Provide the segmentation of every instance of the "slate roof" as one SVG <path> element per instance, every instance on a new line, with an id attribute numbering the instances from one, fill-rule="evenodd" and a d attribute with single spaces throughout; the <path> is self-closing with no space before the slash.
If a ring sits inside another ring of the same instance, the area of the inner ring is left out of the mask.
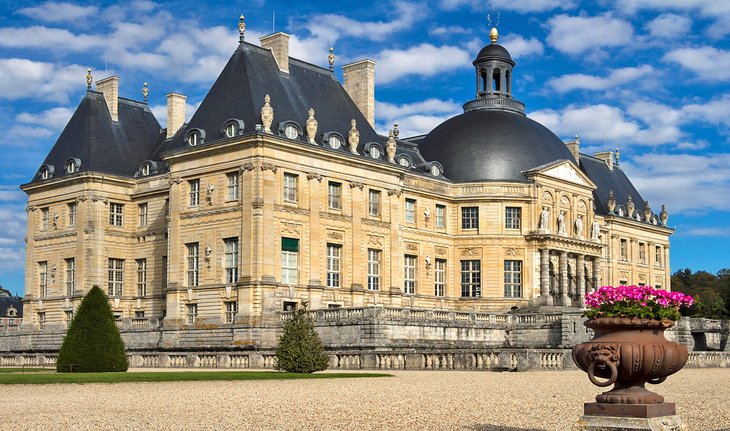
<path id="1" fill-rule="evenodd" d="M 22 298 L 18 297 L 10 296 L 0 296 L 0 317 L 10 317 L 12 316 L 8 316 L 8 309 L 12 306 L 17 311 L 17 315 L 12 317 L 20 318 L 24 317 L 23 316 Z"/>
<path id="2" fill-rule="evenodd" d="M 626 175 L 617 164 L 613 164 L 613 170 L 609 169 L 606 163 L 602 160 L 592 156 L 580 154 L 580 169 L 596 184 L 597 188 L 594 192 L 594 200 L 596 208 L 596 212 L 604 215 L 608 214 L 608 208 L 607 204 L 609 192 L 613 190 L 616 201 L 616 208 L 627 203 L 629 194 L 631 196 L 637 211 L 643 211 L 645 201 L 633 185 Z"/>

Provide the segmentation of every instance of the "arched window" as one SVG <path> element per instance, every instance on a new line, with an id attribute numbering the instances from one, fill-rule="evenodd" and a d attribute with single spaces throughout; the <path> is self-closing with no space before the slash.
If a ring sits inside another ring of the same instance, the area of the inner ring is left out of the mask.
<path id="1" fill-rule="evenodd" d="M 199 144 L 200 136 L 198 132 L 193 132 L 188 135 L 187 142 L 188 146 L 195 146 Z"/>
<path id="2" fill-rule="evenodd" d="M 500 69 L 494 69 L 492 75 L 492 90 L 495 92 L 500 92 L 501 90 L 501 73 Z"/>
<path id="3" fill-rule="evenodd" d="M 483 93 L 487 92 L 488 86 L 488 79 L 486 69 L 481 69 L 480 73 L 481 75 L 481 90 L 479 90 Z"/>
<path id="4" fill-rule="evenodd" d="M 236 127 L 235 123 L 230 123 L 226 125 L 225 132 L 226 137 L 234 137 L 236 134 Z"/>

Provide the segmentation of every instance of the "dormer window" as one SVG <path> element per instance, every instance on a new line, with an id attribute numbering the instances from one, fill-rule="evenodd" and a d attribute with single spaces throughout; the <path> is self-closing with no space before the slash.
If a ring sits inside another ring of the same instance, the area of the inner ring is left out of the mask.
<path id="1" fill-rule="evenodd" d="M 68 173 L 74 173 L 76 169 L 75 164 L 71 162 L 66 165 L 67 174 Z"/>
<path id="2" fill-rule="evenodd" d="M 381 152 L 379 147 L 373 146 L 370 150 L 370 154 L 372 158 L 377 159 L 381 157 Z"/>
<path id="3" fill-rule="evenodd" d="M 53 165 L 43 165 L 40 170 L 38 175 L 40 179 L 45 180 L 49 179 L 53 177 L 54 169 Z"/>
<path id="4" fill-rule="evenodd" d="M 77 158 L 71 158 L 66 161 L 65 165 L 65 169 L 66 173 L 71 174 L 75 173 L 79 171 L 80 164 L 80 160 Z"/>
<path id="5" fill-rule="evenodd" d="M 159 169 L 158 164 L 151 160 L 143 161 L 138 170 L 134 177 L 146 177 L 158 173 Z"/>
<path id="6" fill-rule="evenodd" d="M 432 176 L 436 177 L 440 176 L 443 172 L 443 168 L 441 164 L 437 162 L 429 162 L 425 167 L 426 172 L 429 172 Z"/>
<path id="7" fill-rule="evenodd" d="M 402 156 L 398 158 L 398 164 L 403 167 L 410 168 L 411 164 L 410 159 L 409 161 L 408 157 Z"/>
<path id="8" fill-rule="evenodd" d="M 186 142 L 188 146 L 196 146 L 203 143 L 205 139 L 205 134 L 204 130 L 200 129 L 192 129 L 187 133 L 186 138 Z"/>
<path id="9" fill-rule="evenodd" d="M 430 171 L 432 175 L 436 177 L 440 175 L 441 173 L 439 166 L 434 164 L 433 166 L 432 164 Z"/>
<path id="10" fill-rule="evenodd" d="M 44 180 L 49 178 L 49 170 L 47 167 L 43 167 L 41 171 L 41 179 L 45 179 Z"/>
<path id="11" fill-rule="evenodd" d="M 225 133 L 227 137 L 234 137 L 236 133 L 236 128 L 235 124 L 231 123 L 230 123 L 226 126 Z"/>
<path id="12" fill-rule="evenodd" d="M 292 121 L 286 121 L 279 124 L 278 129 L 279 135 L 282 135 L 290 139 L 294 140 L 298 140 L 301 135 L 301 128 L 296 122 Z"/>
<path id="13" fill-rule="evenodd" d="M 144 176 L 149 176 L 150 172 L 150 166 L 149 164 L 145 164 L 142 168 L 141 170 L 141 174 Z"/>
<path id="14" fill-rule="evenodd" d="M 332 149 L 338 149 L 342 146 L 343 142 L 343 140 L 342 136 L 335 132 L 329 132 L 324 134 L 323 138 L 325 142 L 327 142 Z"/>
<path id="15" fill-rule="evenodd" d="M 376 159 L 380 159 L 383 153 L 383 151 L 381 147 L 378 143 L 372 142 L 370 142 L 365 144 L 364 149 L 364 153 L 369 154 L 371 158 Z"/>
<path id="16" fill-rule="evenodd" d="M 244 123 L 240 120 L 235 118 L 231 118 L 222 123 L 224 124 L 221 133 L 224 137 L 231 138 L 236 136 L 241 135 L 244 129 Z"/>

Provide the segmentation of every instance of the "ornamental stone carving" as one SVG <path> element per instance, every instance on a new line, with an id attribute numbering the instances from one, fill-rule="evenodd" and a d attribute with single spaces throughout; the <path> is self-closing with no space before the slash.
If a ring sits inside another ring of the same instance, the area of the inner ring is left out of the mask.
<path id="1" fill-rule="evenodd" d="M 274 173 L 278 172 L 277 171 L 277 167 L 273 164 L 268 162 L 265 162 L 261 164 L 261 170 L 263 171 L 270 170 Z"/>
<path id="2" fill-rule="evenodd" d="M 379 236 L 372 235 L 368 235 L 368 245 L 381 246 L 382 248 L 383 244 L 383 238 Z"/>
<path id="3" fill-rule="evenodd" d="M 255 167 L 253 163 L 251 162 L 247 162 L 242 165 L 241 165 L 240 169 L 242 172 L 246 171 L 250 171 L 254 170 Z"/>
<path id="4" fill-rule="evenodd" d="M 308 139 L 308 143 L 316 145 L 315 137 L 317 133 L 318 127 L 318 123 L 314 116 L 315 112 L 313 108 L 310 108 L 308 113 L 309 117 L 306 122 L 306 132 Z"/>
<path id="5" fill-rule="evenodd" d="M 540 217 L 540 219 L 538 227 L 542 232 L 548 232 L 549 230 L 549 208 L 547 207 L 543 207 Z"/>
<path id="6" fill-rule="evenodd" d="M 659 217 L 662 224 L 662 225 L 666 226 L 667 225 L 668 217 L 668 213 L 664 204 L 662 205 L 662 209 L 660 213 L 660 217 Z"/>
<path id="7" fill-rule="evenodd" d="M 646 221 L 650 221 L 652 213 L 650 206 L 648 201 L 645 201 L 643 210 L 644 220 Z"/>
<path id="8" fill-rule="evenodd" d="M 594 241 L 599 241 L 600 237 L 600 226 L 597 220 L 594 219 L 591 230 L 591 239 Z"/>
<path id="9" fill-rule="evenodd" d="M 352 118 L 351 123 L 351 128 L 348 134 L 348 143 L 350 150 L 352 154 L 358 154 L 357 149 L 359 142 L 360 138 L 360 134 L 356 127 L 356 120 Z"/>
<path id="10" fill-rule="evenodd" d="M 330 239 L 334 240 L 341 241 L 344 239 L 344 233 L 340 231 L 327 231 L 327 238 Z"/>
<path id="11" fill-rule="evenodd" d="M 552 197 L 550 193 L 548 191 L 544 191 L 542 195 L 542 200 L 546 202 L 550 202 L 552 201 Z"/>
<path id="12" fill-rule="evenodd" d="M 264 104 L 261 110 L 261 119 L 263 128 L 265 133 L 271 133 L 271 126 L 273 122 L 274 116 L 274 111 L 270 104 L 270 96 L 266 93 L 264 100 Z"/>
<path id="13" fill-rule="evenodd" d="M 364 188 L 364 184 L 360 182 L 355 181 L 351 181 L 353 182 L 350 182 L 350 188 L 357 188 L 361 190 L 365 189 Z"/>
<path id="14" fill-rule="evenodd" d="M 522 256 L 523 252 L 523 250 L 522 249 L 514 248 L 505 248 L 504 251 L 505 256 L 516 257 Z"/>
<path id="15" fill-rule="evenodd" d="M 568 197 L 564 195 L 561 198 L 560 203 L 561 201 L 561 205 L 568 206 L 570 205 L 570 201 Z"/>
<path id="16" fill-rule="evenodd" d="M 481 256 L 481 248 L 477 247 L 471 247 L 469 248 L 465 248 L 460 251 L 461 256 L 475 257 L 480 256 Z"/>
<path id="17" fill-rule="evenodd" d="M 307 179 L 310 180 L 315 179 L 319 182 L 321 182 L 323 178 L 324 177 L 320 174 L 315 172 L 309 172 L 311 173 L 307 173 Z"/>
<path id="18" fill-rule="evenodd" d="M 389 162 L 395 163 L 395 156 L 397 148 L 397 144 L 395 140 L 394 135 L 392 129 L 389 132 L 389 137 L 386 143 L 386 152 Z"/>
<path id="19" fill-rule="evenodd" d="M 616 201 L 615 199 L 613 190 L 610 190 L 609 193 L 607 201 L 607 208 L 609 213 L 613 213 L 615 209 L 616 205 Z"/>
<path id="20" fill-rule="evenodd" d="M 582 215 L 578 215 L 576 220 L 575 223 L 575 232 L 577 237 L 581 239 L 583 238 L 583 233 L 584 225 L 582 217 Z"/>
<path id="21" fill-rule="evenodd" d="M 440 255 L 446 255 L 448 251 L 448 248 L 446 247 L 439 246 L 435 246 L 434 251 L 435 249 L 435 254 Z"/>
<path id="22" fill-rule="evenodd" d="M 283 233 L 296 235 L 300 235 L 301 226 L 298 224 L 286 222 L 282 222 L 281 225 L 281 232 Z"/>
<path id="23" fill-rule="evenodd" d="M 558 235 L 565 236 L 567 235 L 566 231 L 564 211 L 561 211 L 557 218 L 558 228 Z"/>
<path id="24" fill-rule="evenodd" d="M 412 243 L 408 242 L 410 243 L 405 243 L 405 249 L 409 251 L 418 251 L 418 244 L 416 243 Z"/>
<path id="25" fill-rule="evenodd" d="M 627 214 L 629 218 L 633 218 L 635 209 L 635 205 L 633 202 L 632 196 L 630 195 L 629 194 L 626 207 L 627 211 Z"/>
<path id="26" fill-rule="evenodd" d="M 395 195 L 399 197 L 401 197 L 400 196 L 402 192 L 400 189 L 389 189 L 388 191 L 388 195 L 391 196 Z"/>

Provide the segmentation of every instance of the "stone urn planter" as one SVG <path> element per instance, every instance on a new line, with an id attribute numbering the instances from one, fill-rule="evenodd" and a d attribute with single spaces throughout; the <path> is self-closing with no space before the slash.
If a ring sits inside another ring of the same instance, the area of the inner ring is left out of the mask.
<path id="1" fill-rule="evenodd" d="M 658 384 L 681 369 L 688 361 L 688 352 L 685 346 L 675 342 L 670 342 L 665 338 L 664 331 L 676 323 L 670 319 L 660 320 L 617 317 L 600 317 L 587 320 L 584 325 L 594 330 L 596 336 L 590 341 L 576 345 L 572 351 L 573 360 L 583 371 L 587 372 L 590 381 L 600 387 L 614 386 L 612 390 L 600 394 L 596 398 L 597 403 L 586 403 L 585 413 L 618 416 L 650 417 L 675 415 L 674 403 L 664 403 L 664 397 L 646 389 L 645 383 Z"/>

